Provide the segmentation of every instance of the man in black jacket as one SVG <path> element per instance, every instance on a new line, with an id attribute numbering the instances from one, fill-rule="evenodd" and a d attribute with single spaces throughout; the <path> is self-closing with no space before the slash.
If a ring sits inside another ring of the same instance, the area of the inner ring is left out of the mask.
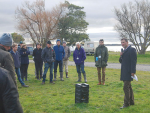
<path id="1" fill-rule="evenodd" d="M 10 76 L 8 71 L 2 68 L 0 68 L 0 113 L 23 113 L 23 111 L 21 105 L 19 101 L 19 95 L 15 84 L 14 83 L 14 82 Z"/>
<path id="2" fill-rule="evenodd" d="M 131 106 L 129 105 L 134 105 L 134 96 L 133 91 L 131 85 L 131 81 L 132 81 L 134 80 L 130 77 L 133 76 L 133 78 L 136 72 L 137 55 L 135 48 L 131 48 L 133 47 L 129 46 L 128 41 L 126 38 L 122 38 L 124 39 L 121 39 L 121 43 L 124 49 L 120 54 L 120 58 L 119 61 L 121 64 L 121 78 L 120 78 L 124 83 L 124 87 L 123 89 L 125 94 L 124 99 L 124 104 L 121 108 L 121 109 Z"/>
<path id="3" fill-rule="evenodd" d="M 38 43 L 36 45 L 36 49 L 34 49 L 33 54 L 35 64 L 36 72 L 37 79 L 39 80 L 39 71 L 40 73 L 40 80 L 42 77 L 42 73 L 43 61 L 41 57 L 42 52 L 41 45 L 42 44 Z"/>
<path id="4" fill-rule="evenodd" d="M 54 62 L 56 58 L 55 55 L 55 53 L 51 46 L 51 41 L 47 41 L 47 47 L 45 47 L 42 51 L 42 55 L 41 56 L 45 64 L 44 67 L 45 67 L 44 70 L 43 79 L 42 84 L 46 84 L 45 83 L 46 74 L 49 68 L 50 68 L 50 83 L 53 83 L 54 85 L 53 78 L 53 74 Z"/>

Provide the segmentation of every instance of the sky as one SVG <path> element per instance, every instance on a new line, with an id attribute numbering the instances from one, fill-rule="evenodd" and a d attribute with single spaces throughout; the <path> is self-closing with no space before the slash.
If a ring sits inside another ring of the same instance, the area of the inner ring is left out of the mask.
<path id="1" fill-rule="evenodd" d="M 131 2 L 129 1 L 135 1 L 133 0 L 67 0 L 71 3 L 80 6 L 84 7 L 84 11 L 86 12 L 86 20 L 89 24 L 87 31 L 88 35 L 89 33 L 89 39 L 90 37 L 91 41 L 98 41 L 98 40 L 103 38 L 105 41 L 105 43 L 109 44 L 114 43 L 112 44 L 119 43 L 120 43 L 119 39 L 119 35 L 117 33 L 114 29 L 114 25 L 118 23 L 117 22 L 115 18 L 114 10 L 114 6 L 115 7 L 119 8 L 122 4 L 127 3 Z M 17 23 L 16 24 L 15 16 L 15 12 L 16 8 L 21 6 L 26 0 L 0 0 L 0 36 L 4 33 L 9 33 L 18 32 L 15 27 Z M 64 2 L 64 0 L 45 0 L 46 10 L 50 10 L 61 2 Z M 36 1 L 34 0 L 30 0 L 30 2 Z"/>

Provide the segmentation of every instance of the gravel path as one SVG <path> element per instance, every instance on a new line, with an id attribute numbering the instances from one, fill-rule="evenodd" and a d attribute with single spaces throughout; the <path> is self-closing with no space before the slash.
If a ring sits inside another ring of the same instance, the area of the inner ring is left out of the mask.
<path id="1" fill-rule="evenodd" d="M 150 71 L 150 65 L 138 64 L 137 65 L 136 69 L 140 71 Z M 121 64 L 119 63 L 108 63 L 107 69 L 108 68 L 117 69 L 121 69 Z M 93 62 L 85 62 L 85 66 L 90 67 L 95 67 L 95 63 Z M 75 66 L 75 63 L 71 61 L 69 61 L 69 65 L 71 66 Z M 31 63 L 33 63 L 33 60 L 30 60 Z"/>

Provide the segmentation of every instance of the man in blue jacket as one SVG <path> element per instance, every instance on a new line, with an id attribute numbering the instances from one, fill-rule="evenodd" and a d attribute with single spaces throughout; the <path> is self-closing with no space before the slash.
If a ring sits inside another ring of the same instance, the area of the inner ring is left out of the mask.
<path id="1" fill-rule="evenodd" d="M 131 106 L 129 105 L 134 105 L 134 96 L 131 84 L 131 80 L 132 81 L 134 80 L 130 77 L 133 76 L 133 78 L 136 72 L 137 55 L 135 48 L 133 48 L 128 44 L 128 40 L 126 38 L 122 38 L 124 39 L 121 39 L 121 43 L 124 49 L 120 54 L 120 58 L 119 61 L 121 64 L 121 76 L 120 80 L 124 82 L 124 87 L 123 89 L 125 94 L 124 99 L 124 103 L 122 107 L 121 108 L 121 109 Z"/>
<path id="2" fill-rule="evenodd" d="M 52 48 L 51 45 L 51 41 L 47 41 L 47 47 L 45 47 L 42 51 L 41 59 L 42 58 L 43 59 L 45 68 L 44 67 L 44 71 L 42 85 L 45 84 L 45 80 L 48 69 L 50 68 L 50 83 L 55 84 L 53 81 L 53 74 L 54 62 L 56 57 L 55 56 L 55 52 Z"/>
<path id="3" fill-rule="evenodd" d="M 25 84 L 22 80 L 21 77 L 20 69 L 21 61 L 19 53 L 17 50 L 18 49 L 18 45 L 17 44 L 13 44 L 12 46 L 12 50 L 10 52 L 14 61 L 15 70 L 19 81 L 21 83 L 22 87 L 30 87 L 26 85 Z"/>
<path id="4" fill-rule="evenodd" d="M 63 76 L 63 68 L 62 70 L 63 66 L 63 59 L 65 56 L 65 52 L 64 47 L 59 44 L 61 43 L 60 39 L 57 39 L 56 43 L 58 44 L 52 48 L 54 49 L 56 55 L 56 59 L 54 63 L 54 80 L 56 80 L 57 70 L 58 65 L 59 63 L 59 67 L 60 77 L 61 81 L 64 81 Z"/>

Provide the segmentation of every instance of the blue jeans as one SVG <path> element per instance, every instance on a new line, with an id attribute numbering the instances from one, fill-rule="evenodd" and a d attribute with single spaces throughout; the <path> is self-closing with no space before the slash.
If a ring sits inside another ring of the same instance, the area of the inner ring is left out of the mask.
<path id="1" fill-rule="evenodd" d="M 63 60 L 59 61 L 56 60 L 54 63 L 54 73 L 58 72 L 57 71 L 58 63 L 59 65 L 59 72 L 63 72 Z"/>
<path id="2" fill-rule="evenodd" d="M 15 68 L 15 71 L 17 75 L 18 79 L 21 84 L 21 85 L 25 85 L 26 84 L 22 81 L 21 77 L 20 68 Z"/>
<path id="3" fill-rule="evenodd" d="M 79 64 L 81 65 L 76 64 L 77 73 L 82 73 L 80 72 L 85 73 L 84 68 L 84 64 Z"/>
<path id="4" fill-rule="evenodd" d="M 46 75 L 49 68 L 50 68 L 50 82 L 52 82 L 53 78 L 53 74 L 54 62 L 50 63 L 45 63 L 44 68 L 43 81 L 44 83 L 45 81 Z"/>

